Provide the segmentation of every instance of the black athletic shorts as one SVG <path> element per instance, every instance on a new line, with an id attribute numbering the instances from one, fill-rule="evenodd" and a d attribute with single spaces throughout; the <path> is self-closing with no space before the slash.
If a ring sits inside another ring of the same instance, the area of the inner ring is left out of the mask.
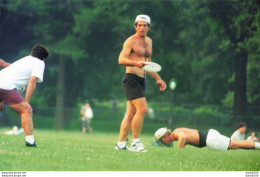
<path id="1" fill-rule="evenodd" d="M 145 78 L 140 77 L 134 74 L 128 73 L 127 73 L 123 76 L 122 81 L 122 86 L 127 99 L 128 100 L 133 100 L 139 98 L 145 97 Z"/>
<path id="2" fill-rule="evenodd" d="M 209 130 L 204 131 L 200 131 L 199 129 L 198 133 L 199 131 L 199 147 L 205 147 L 206 145 L 206 141 Z"/>

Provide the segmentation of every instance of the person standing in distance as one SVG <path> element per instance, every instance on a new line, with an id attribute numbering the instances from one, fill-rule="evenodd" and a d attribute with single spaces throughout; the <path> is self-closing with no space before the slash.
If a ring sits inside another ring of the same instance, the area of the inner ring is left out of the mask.
<path id="1" fill-rule="evenodd" d="M 232 134 L 231 139 L 233 141 L 241 141 L 245 139 L 245 134 L 247 127 L 246 128 L 246 123 L 244 122 L 240 122 L 237 126 L 237 130 Z"/>
<path id="2" fill-rule="evenodd" d="M 149 16 L 145 15 L 138 15 L 135 20 L 135 27 L 136 33 L 128 38 L 124 43 L 123 48 L 119 56 L 118 60 L 118 64 L 126 66 L 126 72 L 122 80 L 122 84 L 127 100 L 127 107 L 126 113 L 121 123 L 119 138 L 115 148 L 117 150 L 130 150 L 142 152 L 146 152 L 147 151 L 144 146 L 140 141 L 140 134 L 143 126 L 143 122 L 147 109 L 147 105 L 145 95 L 145 82 L 146 72 L 142 68 L 147 61 L 151 61 L 152 51 L 152 40 L 146 35 L 149 30 L 151 21 Z M 153 72 L 147 72 L 151 77 L 155 79 L 156 83 L 159 85 L 160 91 L 164 91 L 166 88 L 166 84 L 157 73 Z M 132 141 L 130 149 L 126 145 L 127 136 L 132 128 Z"/>
<path id="3" fill-rule="evenodd" d="M 43 82 L 43 78 L 45 66 L 44 60 L 48 57 L 49 53 L 48 49 L 44 45 L 36 44 L 32 49 L 31 54 L 20 59 L 0 71 L 0 100 L 6 104 L 14 110 L 20 115 L 21 119 L 21 123 L 24 130 L 26 142 L 26 147 L 36 147 L 36 143 L 34 139 L 33 132 L 33 123 L 32 118 L 33 112 L 32 108 L 29 103 L 32 95 L 36 87 L 36 83 Z M 26 94 L 24 99 L 18 91 L 22 91 L 26 87 Z"/>
<path id="4" fill-rule="evenodd" d="M 85 134 L 86 132 L 87 131 L 92 134 L 96 134 L 95 133 L 91 126 L 91 119 L 93 119 L 93 111 L 91 107 L 90 108 L 90 103 L 88 102 L 86 102 L 84 106 L 82 108 L 80 112 L 82 116 L 81 119 L 82 130 L 82 134 Z"/>

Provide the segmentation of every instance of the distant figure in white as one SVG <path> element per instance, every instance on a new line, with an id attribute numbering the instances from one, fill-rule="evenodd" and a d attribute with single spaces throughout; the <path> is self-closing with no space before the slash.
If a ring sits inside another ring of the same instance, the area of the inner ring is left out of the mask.
<path id="1" fill-rule="evenodd" d="M 24 134 L 24 132 L 23 128 L 22 128 L 18 130 L 18 127 L 17 126 L 13 126 L 12 130 L 8 131 L 5 131 L 4 134 L 9 135 L 17 135 Z"/>
<path id="2" fill-rule="evenodd" d="M 148 113 L 148 117 L 151 119 L 154 119 L 155 117 L 155 113 L 153 108 L 149 107 L 147 113 Z"/>
<path id="3" fill-rule="evenodd" d="M 81 119 L 82 133 L 85 134 L 86 132 L 90 132 L 88 133 L 94 134 L 94 130 L 92 128 L 90 124 L 91 124 L 91 119 L 93 119 L 93 112 L 91 108 L 89 103 L 87 101 L 86 104 L 82 107 L 81 112 L 80 112 L 82 116 Z"/>
<path id="4" fill-rule="evenodd" d="M 255 135 L 255 132 L 253 132 L 252 131 L 251 136 L 248 137 L 247 140 L 255 142 L 259 142 L 260 136 L 258 139 Z"/>
<path id="5" fill-rule="evenodd" d="M 245 134 L 247 127 L 246 128 L 246 123 L 244 122 L 240 122 L 237 127 L 237 130 L 232 134 L 231 139 L 233 141 L 240 141 L 245 140 Z"/>

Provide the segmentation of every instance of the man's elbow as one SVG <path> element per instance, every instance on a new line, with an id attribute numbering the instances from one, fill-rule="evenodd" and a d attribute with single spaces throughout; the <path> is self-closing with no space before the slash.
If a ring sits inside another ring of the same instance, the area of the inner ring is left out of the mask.
<path id="1" fill-rule="evenodd" d="M 118 64 L 121 65 L 123 65 L 123 60 L 119 58 L 118 60 Z"/>
<path id="2" fill-rule="evenodd" d="M 32 76 L 29 81 L 29 83 L 34 84 L 36 84 L 38 80 L 39 79 L 35 76 Z"/>

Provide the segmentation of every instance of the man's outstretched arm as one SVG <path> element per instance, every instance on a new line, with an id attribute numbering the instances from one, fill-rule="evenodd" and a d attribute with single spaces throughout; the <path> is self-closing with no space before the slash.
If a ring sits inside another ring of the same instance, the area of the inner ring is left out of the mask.
<path id="1" fill-rule="evenodd" d="M 10 64 L 11 63 L 6 62 L 2 59 L 0 59 L 0 66 L 4 68 L 8 67 Z"/>

